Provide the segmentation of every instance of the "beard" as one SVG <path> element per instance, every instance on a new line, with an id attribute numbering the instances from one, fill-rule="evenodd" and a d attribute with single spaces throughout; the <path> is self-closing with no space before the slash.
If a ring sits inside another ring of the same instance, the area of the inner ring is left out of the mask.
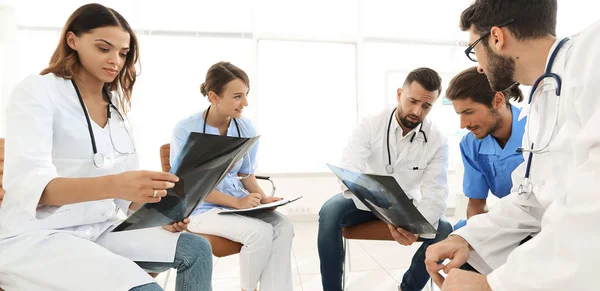
<path id="1" fill-rule="evenodd" d="M 490 108 L 490 114 L 493 120 L 493 122 L 491 126 L 489 127 L 484 135 L 481 139 L 482 139 L 486 137 L 494 132 L 498 129 L 500 125 L 501 119 L 500 113 L 496 109 L 492 108 Z"/>
<path id="2" fill-rule="evenodd" d="M 422 121 L 423 120 L 420 120 L 418 116 L 411 114 L 403 115 L 403 114 L 402 110 L 399 110 L 398 114 L 399 120 L 402 124 L 405 127 L 409 129 L 413 129 L 417 127 Z M 418 121 L 414 122 L 408 119 L 408 115 L 409 116 L 413 119 L 417 120 Z"/>
<path id="3" fill-rule="evenodd" d="M 508 57 L 504 57 L 497 54 L 492 51 L 488 46 L 484 44 L 485 51 L 488 57 L 488 69 L 486 72 L 487 77 L 491 87 L 493 91 L 499 92 L 504 91 L 517 82 L 514 80 L 515 66 L 515 61 Z"/>

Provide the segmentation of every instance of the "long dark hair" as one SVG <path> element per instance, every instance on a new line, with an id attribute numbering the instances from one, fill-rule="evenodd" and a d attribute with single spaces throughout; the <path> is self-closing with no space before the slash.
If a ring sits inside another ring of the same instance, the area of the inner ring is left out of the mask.
<path id="1" fill-rule="evenodd" d="M 71 79 L 81 66 L 78 54 L 67 43 L 67 36 L 68 32 L 72 32 L 78 36 L 87 33 L 96 28 L 114 26 L 121 27 L 129 33 L 130 37 L 130 49 L 127 55 L 123 68 L 113 82 L 106 85 L 112 91 L 120 91 L 119 105 L 125 114 L 129 109 L 131 104 L 132 90 L 137 77 L 136 72 L 135 65 L 138 61 L 139 53 L 138 42 L 134 32 L 123 16 L 113 9 L 104 6 L 99 4 L 87 4 L 77 9 L 68 19 L 62 31 L 60 41 L 51 58 L 48 67 L 41 71 L 41 75 L 52 73 L 62 78 Z"/>

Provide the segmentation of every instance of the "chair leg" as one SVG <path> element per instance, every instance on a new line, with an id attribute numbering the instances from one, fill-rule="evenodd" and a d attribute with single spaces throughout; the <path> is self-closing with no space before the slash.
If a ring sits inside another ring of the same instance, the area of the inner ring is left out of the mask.
<path id="1" fill-rule="evenodd" d="M 349 277 L 349 273 L 351 272 L 351 258 L 348 240 L 345 238 L 343 238 L 343 245 L 345 260 L 344 258 L 344 263 L 342 267 L 343 268 L 342 273 L 343 277 L 342 278 L 342 291 L 346 290 L 348 277 Z M 348 266 L 347 270 L 346 271 L 346 266 Z"/>
<path id="2" fill-rule="evenodd" d="M 171 272 L 174 269 L 170 268 L 167 272 L 167 273 L 163 282 L 162 287 L 164 289 L 166 288 L 169 281 L 169 279 Z"/>
<path id="3" fill-rule="evenodd" d="M 342 291 L 344 291 L 346 286 L 346 258 L 344 258 L 344 262 L 342 268 Z M 347 239 L 343 238 L 343 245 L 344 257 L 346 257 L 346 240 Z"/>
<path id="4" fill-rule="evenodd" d="M 351 257 L 350 246 L 349 242 L 346 242 L 347 255 L 348 261 L 348 267 L 349 265 L 348 269 L 349 273 L 351 272 L 352 268 L 352 261 Z"/>

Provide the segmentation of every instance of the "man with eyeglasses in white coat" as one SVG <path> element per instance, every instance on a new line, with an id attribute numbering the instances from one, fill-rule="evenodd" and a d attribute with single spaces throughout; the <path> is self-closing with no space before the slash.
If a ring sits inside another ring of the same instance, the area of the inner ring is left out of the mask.
<path id="1" fill-rule="evenodd" d="M 600 22 L 569 39 L 556 37 L 557 0 L 476 0 L 461 15 L 461 30 L 469 31 L 471 44 L 466 51 L 467 56 L 479 63 L 479 69 L 487 75 L 493 90 L 502 91 L 517 82 L 526 85 L 532 85 L 532 93 L 522 113 L 528 113 L 522 149 L 525 161 L 513 173 L 513 194 L 502 199 L 487 213 L 472 217 L 467 225 L 428 249 L 426 257 L 427 270 L 443 291 L 495 290 L 597 290 L 596 264 L 600 259 L 600 230 L 595 223 L 600 215 L 600 198 L 597 185 L 600 177 L 600 55 Z M 480 273 L 456 269 L 467 262 Z M 520 245 L 521 240 L 531 235 L 532 239 Z M 452 260 L 446 265 L 436 263 L 445 259 Z M 449 275 L 444 279 L 440 273 L 441 269 Z"/>

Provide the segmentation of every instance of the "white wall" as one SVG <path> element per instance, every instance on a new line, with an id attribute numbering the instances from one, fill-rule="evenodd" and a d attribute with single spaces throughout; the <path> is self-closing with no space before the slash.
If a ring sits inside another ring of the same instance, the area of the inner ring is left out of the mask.
<path id="1" fill-rule="evenodd" d="M 14 72 L 16 67 L 17 59 L 15 58 L 16 54 L 16 27 L 15 8 L 4 1 L 0 1 L 0 137 L 4 137 L 5 127 L 5 111 L 4 109 L 9 95 L 15 83 L 15 76 Z"/>
<path id="2" fill-rule="evenodd" d="M 324 202 L 339 191 L 336 179 L 323 168 L 326 159 L 336 162 L 335 155 L 344 142 L 342 131 L 349 132 L 356 120 L 382 108 L 392 100 L 407 71 L 417 66 L 426 65 L 440 71 L 446 84 L 455 72 L 473 64 L 463 56 L 465 33 L 457 30 L 457 16 L 472 0 L 395 1 L 391 0 L 349 0 L 327 1 L 310 0 L 285 2 L 269 0 L 183 1 L 102 0 L 98 2 L 118 9 L 139 33 L 143 68 L 134 92 L 134 109 L 131 113 L 143 169 L 159 170 L 158 146 L 169 141 L 171 129 L 176 121 L 204 107 L 206 103 L 197 91 L 209 64 L 222 60 L 228 60 L 247 70 L 252 81 L 251 105 L 246 113 L 262 130 L 259 171 L 276 172 L 272 176 L 278 187 L 278 195 L 286 197 L 304 195 L 302 199 L 280 210 L 298 217 L 315 216 Z M 57 42 L 60 29 L 69 14 L 86 0 L 43 1 L 39 0 L 0 0 L 0 137 L 4 136 L 4 108 L 14 84 L 25 76 L 39 72 L 46 64 Z M 448 204 L 451 209 L 457 205 L 457 216 L 464 215 L 466 202 L 462 197 L 460 166 L 458 117 L 449 105 L 437 104 L 430 117 L 444 127 L 444 132 L 450 139 L 451 155 L 449 179 L 451 191 Z M 597 1 L 577 0 L 559 0 L 558 35 L 562 36 L 577 32 L 598 19 Z M 397 18 L 398 11 L 417 11 L 434 6 L 439 8 L 432 12 L 436 22 L 422 22 L 419 14 L 410 14 Z M 321 124 L 340 124 L 340 115 L 345 128 L 338 129 L 339 136 L 332 137 Z M 315 128 L 322 129 L 310 143 L 296 140 L 296 136 L 315 135 Z M 220 13 L 203 13 L 197 18 L 198 11 L 228 11 L 228 20 L 224 22 Z M 322 156 L 311 155 L 312 159 L 297 156 L 316 150 L 311 146 L 318 146 Z M 341 91 L 321 80 L 346 85 Z M 282 114 L 288 114 L 285 127 L 279 121 Z M 347 73 L 344 78 L 330 73 L 341 70 Z M 154 15 L 166 12 L 165 16 L 157 20 Z M 281 159 L 291 153 L 299 153 L 288 159 Z M 337 109 L 333 113 L 323 110 L 330 107 Z M 312 63 L 305 64 L 301 58 L 309 59 Z M 291 67 L 287 60 L 297 61 Z M 294 107 L 285 107 L 290 100 Z"/>

